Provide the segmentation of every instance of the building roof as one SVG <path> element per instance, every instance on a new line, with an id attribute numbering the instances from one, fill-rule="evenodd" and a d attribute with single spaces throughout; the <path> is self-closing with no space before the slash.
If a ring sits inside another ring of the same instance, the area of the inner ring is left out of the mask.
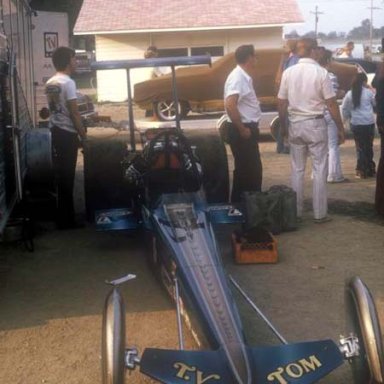
<path id="1" fill-rule="evenodd" d="M 142 32 L 223 29 L 228 29 L 282 25 L 301 22 L 303 19 L 295 0 L 173 0 L 84 0 L 81 10 L 74 29 L 75 34 L 129 33 Z"/>

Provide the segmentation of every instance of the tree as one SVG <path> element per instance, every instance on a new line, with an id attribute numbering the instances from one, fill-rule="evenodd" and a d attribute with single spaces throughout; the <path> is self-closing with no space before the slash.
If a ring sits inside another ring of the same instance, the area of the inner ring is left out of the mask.
<path id="1" fill-rule="evenodd" d="M 285 38 L 289 38 L 293 39 L 298 38 L 300 37 L 297 31 L 296 30 L 292 30 L 292 31 L 285 35 Z"/>
<path id="2" fill-rule="evenodd" d="M 353 28 L 348 34 L 348 38 L 355 39 L 360 39 L 369 38 L 370 34 L 371 23 L 369 19 L 365 19 L 360 23 L 362 24 L 358 27 Z"/>
<path id="3" fill-rule="evenodd" d="M 327 34 L 327 39 L 337 39 L 338 37 L 338 35 L 336 31 L 332 31 Z"/>
<path id="4" fill-rule="evenodd" d="M 316 34 L 315 31 L 310 31 L 303 35 L 303 37 L 310 38 L 316 39 L 314 38 L 316 38 Z"/>
<path id="5" fill-rule="evenodd" d="M 323 33 L 324 32 L 319 32 L 317 36 L 317 38 L 318 38 L 322 40 L 326 40 L 327 38 L 327 34 Z"/>

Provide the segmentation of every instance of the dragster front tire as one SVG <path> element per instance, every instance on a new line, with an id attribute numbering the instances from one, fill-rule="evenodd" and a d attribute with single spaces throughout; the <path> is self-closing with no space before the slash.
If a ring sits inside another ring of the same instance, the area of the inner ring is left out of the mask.
<path id="1" fill-rule="evenodd" d="M 108 295 L 106 299 L 103 315 L 102 332 L 102 384 L 124 384 L 125 380 L 125 307 L 123 299 L 118 289 L 114 288 Z"/>
<path id="2" fill-rule="evenodd" d="M 361 279 L 357 277 L 353 277 L 348 284 L 346 288 L 346 300 L 348 332 L 353 334 L 359 338 L 360 356 L 351 360 L 351 366 L 355 384 L 380 384 L 384 383 L 384 361 L 382 337 L 380 326 L 375 304 L 370 291 Z"/>

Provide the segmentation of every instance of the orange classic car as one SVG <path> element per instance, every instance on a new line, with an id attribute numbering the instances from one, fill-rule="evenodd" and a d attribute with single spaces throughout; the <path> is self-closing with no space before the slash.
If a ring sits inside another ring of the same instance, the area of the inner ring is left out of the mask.
<path id="1" fill-rule="evenodd" d="M 176 69 L 177 86 L 179 102 L 179 110 L 181 118 L 185 117 L 190 111 L 200 113 L 224 111 L 223 96 L 224 83 L 227 77 L 236 64 L 234 53 L 229 53 L 213 63 L 211 67 L 203 66 L 183 67 Z M 280 49 L 268 50 L 256 50 L 258 59 L 253 77 L 255 90 L 263 111 L 276 111 L 277 99 L 277 85 L 282 61 L 284 57 L 284 51 Z M 166 121 L 175 119 L 175 105 L 171 85 L 171 73 L 135 84 L 134 91 L 134 102 L 141 108 L 147 110 L 152 109 L 159 120 Z M 341 89 L 349 90 L 353 77 L 357 70 L 355 66 L 343 63 L 333 62 L 331 70 L 337 75 Z"/>

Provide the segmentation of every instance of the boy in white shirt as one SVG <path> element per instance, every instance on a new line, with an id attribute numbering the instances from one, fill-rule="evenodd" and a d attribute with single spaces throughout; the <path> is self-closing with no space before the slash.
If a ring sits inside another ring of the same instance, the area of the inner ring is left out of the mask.
<path id="1" fill-rule="evenodd" d="M 76 227 L 73 198 L 73 192 L 79 137 L 84 144 L 86 137 L 86 132 L 83 126 L 80 114 L 78 110 L 76 88 L 75 82 L 69 76 L 74 73 L 76 68 L 75 51 L 67 47 L 59 47 L 53 52 L 52 61 L 57 73 L 46 82 L 46 93 L 50 114 L 49 126 L 51 130 L 53 147 L 55 159 L 55 167 L 57 182 L 57 214 L 56 220 L 59 229 L 67 229 Z"/>

